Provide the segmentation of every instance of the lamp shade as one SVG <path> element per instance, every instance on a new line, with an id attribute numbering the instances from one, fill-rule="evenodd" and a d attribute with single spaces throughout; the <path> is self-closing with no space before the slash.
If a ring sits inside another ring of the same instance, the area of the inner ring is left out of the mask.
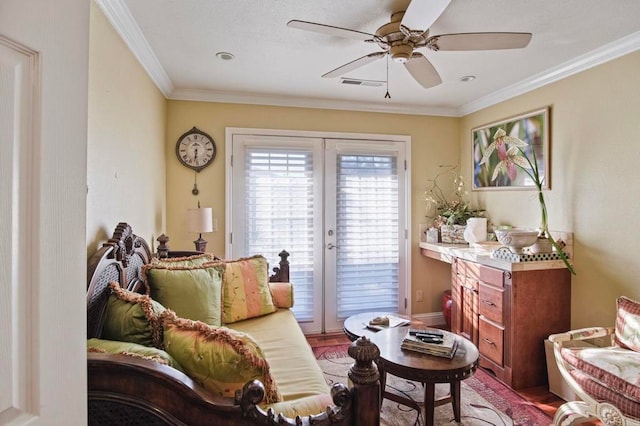
<path id="1" fill-rule="evenodd" d="M 199 233 L 213 232 L 212 208 L 203 207 L 205 208 L 194 208 L 188 210 L 188 226 L 190 232 Z"/>

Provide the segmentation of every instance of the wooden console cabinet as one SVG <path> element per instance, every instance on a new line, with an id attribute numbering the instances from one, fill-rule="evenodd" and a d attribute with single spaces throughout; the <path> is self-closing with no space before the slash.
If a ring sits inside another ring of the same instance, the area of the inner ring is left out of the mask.
<path id="1" fill-rule="evenodd" d="M 544 348 L 544 340 L 551 334 L 570 330 L 571 273 L 565 268 L 509 271 L 454 257 L 451 260 L 452 268 L 452 331 L 472 341 L 478 347 L 480 354 L 480 366 L 492 371 L 498 379 L 514 389 L 518 389 L 545 384 L 547 380 L 547 373 Z"/>

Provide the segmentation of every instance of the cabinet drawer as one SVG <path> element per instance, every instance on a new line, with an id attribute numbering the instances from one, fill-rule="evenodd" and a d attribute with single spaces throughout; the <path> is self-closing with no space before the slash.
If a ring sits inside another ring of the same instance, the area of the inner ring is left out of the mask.
<path id="1" fill-rule="evenodd" d="M 504 287 L 504 271 L 469 261 L 462 260 L 458 259 L 455 270 L 457 274 L 479 281 L 488 283 L 497 287 Z"/>
<path id="2" fill-rule="evenodd" d="M 504 324 L 503 315 L 503 299 L 504 291 L 503 289 L 490 286 L 480 283 L 478 291 L 479 291 L 478 300 L 479 310 L 479 314 L 499 324 Z"/>
<path id="3" fill-rule="evenodd" d="M 504 271 L 482 265 L 479 269 L 479 280 L 493 285 L 497 287 L 504 288 L 504 281 L 503 277 L 504 275 Z"/>
<path id="4" fill-rule="evenodd" d="M 478 344 L 479 352 L 486 357 L 498 364 L 503 366 L 503 350 L 504 328 L 489 321 L 485 318 L 481 316 L 479 319 L 479 340 Z"/>

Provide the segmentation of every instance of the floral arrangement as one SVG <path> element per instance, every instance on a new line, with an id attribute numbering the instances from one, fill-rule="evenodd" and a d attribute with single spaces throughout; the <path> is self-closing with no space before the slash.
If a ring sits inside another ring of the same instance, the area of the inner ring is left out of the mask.
<path id="1" fill-rule="evenodd" d="M 467 221 L 470 217 L 482 217 L 485 211 L 471 208 L 470 204 L 465 200 L 466 192 L 463 178 L 456 173 L 458 167 L 452 166 L 440 166 L 448 169 L 441 172 L 433 179 L 429 180 L 430 186 L 425 192 L 425 199 L 426 203 L 427 217 L 433 219 L 433 226 L 439 228 L 443 225 L 466 225 Z M 438 183 L 438 178 L 445 174 L 452 176 L 454 189 L 451 196 L 447 197 Z"/>
<path id="2" fill-rule="evenodd" d="M 559 255 L 564 262 L 570 272 L 575 275 L 575 270 L 569 262 L 567 257 L 561 245 L 552 236 L 548 228 L 548 215 L 544 195 L 542 191 L 544 180 L 540 175 L 535 150 L 530 150 L 532 159 L 526 155 L 524 149 L 529 148 L 528 144 L 517 137 L 507 135 L 504 129 L 500 128 L 494 134 L 493 141 L 487 148 L 479 164 L 488 167 L 488 162 L 491 155 L 496 151 L 499 161 L 495 167 L 491 176 L 492 181 L 502 175 L 506 175 L 510 180 L 514 180 L 518 169 L 523 170 L 531 179 L 534 183 L 538 192 L 538 198 L 541 210 L 541 222 L 539 230 L 539 238 L 548 239 Z"/>

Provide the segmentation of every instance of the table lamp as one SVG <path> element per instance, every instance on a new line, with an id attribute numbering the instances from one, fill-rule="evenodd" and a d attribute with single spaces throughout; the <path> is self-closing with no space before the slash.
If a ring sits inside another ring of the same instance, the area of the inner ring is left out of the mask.
<path id="1" fill-rule="evenodd" d="M 202 238 L 202 233 L 213 232 L 212 208 L 206 207 L 199 207 L 188 210 L 188 220 L 189 232 L 199 233 L 199 238 L 193 242 L 197 251 L 204 252 L 206 251 L 206 247 L 207 241 Z"/>

